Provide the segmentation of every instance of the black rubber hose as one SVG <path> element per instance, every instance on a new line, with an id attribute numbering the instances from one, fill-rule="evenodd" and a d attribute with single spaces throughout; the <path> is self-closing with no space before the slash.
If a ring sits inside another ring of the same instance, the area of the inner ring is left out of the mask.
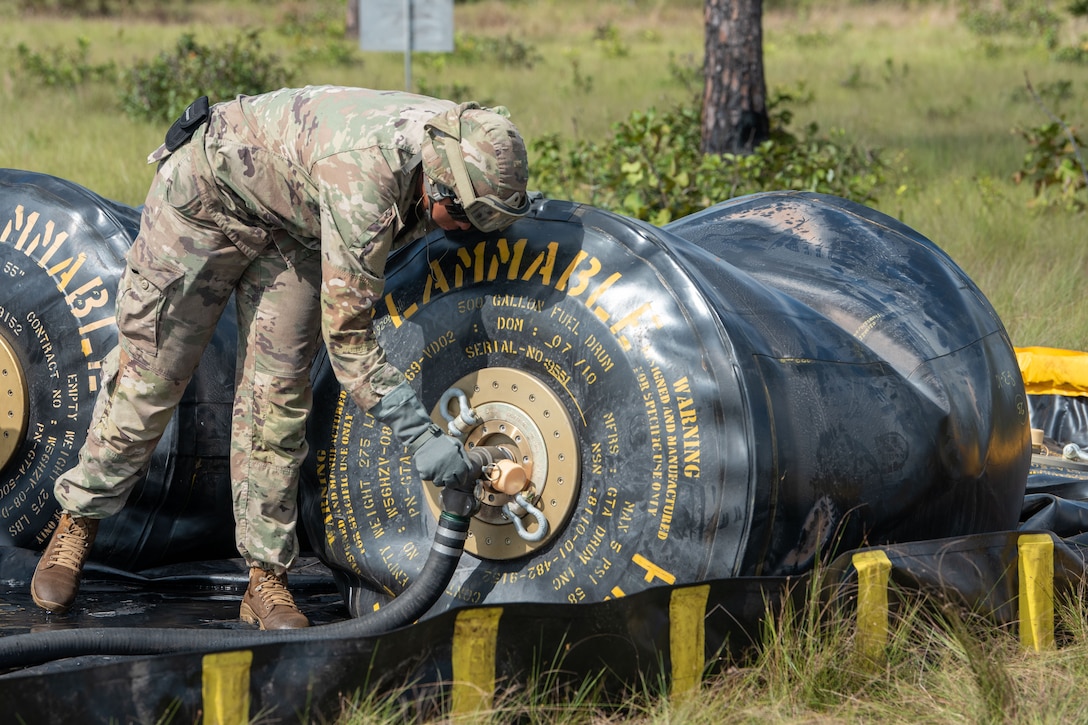
<path id="1" fill-rule="evenodd" d="M 189 652 L 215 652 L 278 643 L 294 643 L 375 636 L 413 622 L 436 602 L 453 576 L 465 545 L 470 519 L 444 511 L 439 518 L 437 530 L 427 559 L 419 576 L 408 589 L 385 606 L 363 617 L 304 629 L 266 631 L 212 630 L 192 630 L 172 628 L 105 628 L 60 630 L 0 637 L 0 668 L 5 670 L 36 665 L 69 657 L 97 655 L 148 655 Z"/>

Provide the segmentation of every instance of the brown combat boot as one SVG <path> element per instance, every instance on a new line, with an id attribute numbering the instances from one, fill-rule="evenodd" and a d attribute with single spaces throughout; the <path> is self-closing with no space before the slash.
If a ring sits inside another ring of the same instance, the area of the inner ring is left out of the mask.
<path id="1" fill-rule="evenodd" d="M 36 568 L 31 584 L 31 592 L 34 602 L 43 609 L 58 614 L 64 614 L 71 608 L 79 588 L 83 568 L 99 528 L 100 520 L 73 516 L 64 512 Z"/>
<path id="2" fill-rule="evenodd" d="M 289 629 L 309 627 L 309 621 L 298 609 L 287 587 L 287 573 L 277 574 L 273 571 L 255 567 L 251 567 L 249 583 L 240 608 L 240 616 L 243 621 L 252 624 L 259 624 L 261 630 Z"/>

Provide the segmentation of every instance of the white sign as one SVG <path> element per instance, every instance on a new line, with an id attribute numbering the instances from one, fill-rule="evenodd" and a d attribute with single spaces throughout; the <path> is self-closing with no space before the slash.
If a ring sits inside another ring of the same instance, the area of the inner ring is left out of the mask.
<path id="1" fill-rule="evenodd" d="M 454 52 L 454 33 L 453 0 L 359 0 L 359 28 L 360 46 L 363 51 L 440 52 Z"/>

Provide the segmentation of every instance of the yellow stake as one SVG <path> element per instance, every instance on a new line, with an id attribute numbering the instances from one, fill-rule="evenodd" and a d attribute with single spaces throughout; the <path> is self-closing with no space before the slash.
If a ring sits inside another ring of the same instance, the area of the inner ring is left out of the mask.
<path id="1" fill-rule="evenodd" d="M 250 695 L 250 672 L 252 660 L 252 651 L 247 650 L 204 655 L 202 662 L 202 693 L 205 725 L 244 725 L 249 723 Z"/>
<path id="2" fill-rule="evenodd" d="M 674 590 L 671 594 L 669 608 L 670 630 L 670 657 L 672 669 L 671 695 L 675 697 L 682 696 L 698 689 L 701 683 L 705 662 L 705 626 L 706 608 L 709 592 L 708 584 Z"/>
<path id="3" fill-rule="evenodd" d="M 1053 541 L 1049 534 L 1023 534 L 1018 539 L 1019 609 L 1021 642 L 1024 647 L 1037 652 L 1054 647 L 1054 574 Z"/>
<path id="4" fill-rule="evenodd" d="M 498 624 L 502 614 L 502 608 L 466 609 L 458 613 L 454 628 L 452 647 L 452 657 L 453 681 L 451 697 L 452 715 L 464 715 L 492 708 L 495 688 L 495 660 Z"/>
<path id="5" fill-rule="evenodd" d="M 883 550 L 872 550 L 855 554 L 852 558 L 852 562 L 858 573 L 857 632 L 857 649 L 862 656 L 873 662 L 883 662 L 888 638 L 889 624 L 888 585 L 891 569 L 891 562 Z"/>

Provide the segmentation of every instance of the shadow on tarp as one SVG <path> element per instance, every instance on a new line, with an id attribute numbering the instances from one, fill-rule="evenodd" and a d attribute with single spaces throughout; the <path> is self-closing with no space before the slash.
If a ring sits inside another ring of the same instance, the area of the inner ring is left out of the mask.
<path id="1" fill-rule="evenodd" d="M 348 617 L 327 568 L 309 559 L 291 577 L 300 605 L 315 623 L 312 641 L 261 646 L 231 654 L 229 705 L 245 707 L 244 715 L 304 722 L 338 717 L 346 701 L 361 695 L 395 696 L 421 720 L 449 713 L 458 682 L 497 693 L 530 686 L 560 693 L 593 681 L 600 702 L 620 701 L 632 692 L 666 691 L 692 664 L 679 661 L 702 634 L 703 646 L 694 656 L 696 674 L 715 674 L 752 652 L 765 616 L 779 612 L 787 595 L 795 607 L 802 606 L 810 591 L 810 578 L 732 578 L 679 587 L 660 587 L 623 598 L 584 605 L 524 604 L 456 609 L 374 638 L 325 638 L 319 625 Z M 223 668 L 214 654 L 196 653 L 138 657 L 88 656 L 61 660 L 0 675 L 0 700 L 12 717 L 28 722 L 70 720 L 131 722 L 211 720 L 209 712 L 223 707 L 223 688 L 209 687 L 209 680 L 221 681 Z M 214 562 L 134 574 L 100 569 L 89 571 L 79 607 L 63 619 L 40 613 L 23 591 L 37 554 L 9 549 L 0 558 L 0 575 L 9 591 L 0 610 L 0 630 L 7 634 L 64 626 L 163 626 L 238 628 L 237 607 L 246 582 L 242 562 Z M 890 587 L 902 592 L 923 592 L 991 618 L 996 626 L 1014 625 L 1018 617 L 1017 542 L 1031 525 L 1018 530 L 881 547 L 891 563 Z M 1054 532 L 1073 528 L 1084 518 L 1088 466 L 1035 456 L 1025 507 L 1025 524 L 1047 520 L 1054 543 L 1055 597 L 1078 593 L 1088 571 L 1088 540 L 1083 529 L 1065 538 Z M 831 562 L 822 575 L 841 603 L 851 606 L 857 593 L 852 551 Z M 683 627 L 684 601 L 695 602 L 696 629 Z"/>

